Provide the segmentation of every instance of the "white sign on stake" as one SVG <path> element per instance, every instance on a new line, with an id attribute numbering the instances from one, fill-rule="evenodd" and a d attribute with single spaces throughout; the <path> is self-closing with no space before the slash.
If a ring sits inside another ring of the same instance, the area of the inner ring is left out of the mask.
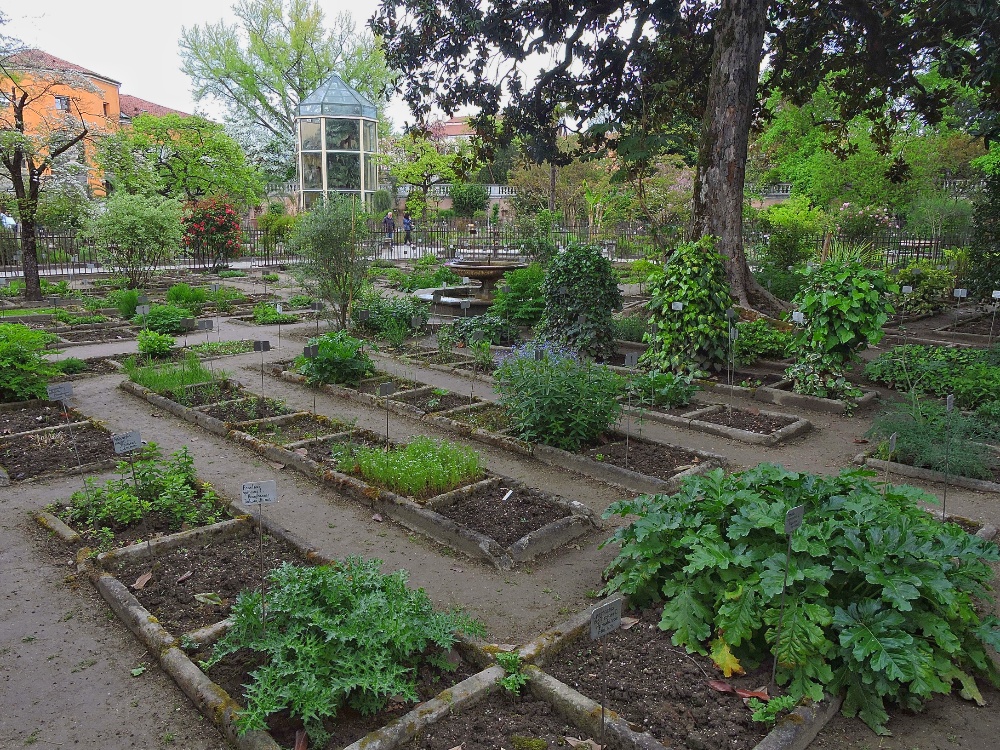
<path id="1" fill-rule="evenodd" d="M 283 306 L 280 302 L 275 305 L 276 311 L 279 314 L 283 314 Z"/>
<path id="2" fill-rule="evenodd" d="M 150 310 L 150 304 L 141 304 L 136 306 L 136 315 L 145 315 L 149 314 Z"/>
<path id="3" fill-rule="evenodd" d="M 799 311 L 795 311 L 792 315 L 793 322 L 800 324 L 804 324 L 805 320 L 804 312 Z"/>
<path id="4" fill-rule="evenodd" d="M 954 394 L 949 394 L 946 399 L 946 411 L 950 413 L 954 407 Z"/>
<path id="5" fill-rule="evenodd" d="M 51 384 L 47 386 L 47 398 L 51 401 L 65 401 L 73 396 L 73 384 L 70 382 Z"/>
<path id="6" fill-rule="evenodd" d="M 259 482 L 251 482 L 243 483 L 241 491 L 241 502 L 245 505 L 259 505 L 277 502 L 276 480 L 266 480 Z"/>
<path id="7" fill-rule="evenodd" d="M 683 303 L 678 301 L 676 301 L 671 303 L 671 310 L 675 311 L 679 311 L 683 309 Z"/>
<path id="8" fill-rule="evenodd" d="M 994 290 L 992 293 L 992 298 L 1000 300 L 1000 290 Z"/>
<path id="9" fill-rule="evenodd" d="M 901 289 L 902 292 L 905 296 L 905 294 L 909 294 L 913 292 L 913 287 L 909 285 L 904 285 Z"/>
<path id="10" fill-rule="evenodd" d="M 112 440 L 114 448 L 116 454 L 128 453 L 137 450 L 141 449 L 142 445 L 140 431 L 134 430 L 129 432 L 112 434 Z"/>
<path id="11" fill-rule="evenodd" d="M 955 297 L 960 299 L 962 298 L 966 298 L 968 294 L 968 290 L 964 288 L 955 288 L 953 293 Z"/>
<path id="12" fill-rule="evenodd" d="M 619 597 L 595 608 L 591 614 L 590 625 L 590 634 L 591 640 L 597 640 L 619 629 L 621 625 L 623 599 Z"/>

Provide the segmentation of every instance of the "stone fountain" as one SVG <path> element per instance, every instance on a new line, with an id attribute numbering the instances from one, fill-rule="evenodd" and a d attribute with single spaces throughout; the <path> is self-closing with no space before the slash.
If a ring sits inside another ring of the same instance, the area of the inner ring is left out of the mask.
<path id="1" fill-rule="evenodd" d="M 480 281 L 481 285 L 476 292 L 477 301 L 488 304 L 493 301 L 496 283 L 507 271 L 515 270 L 527 267 L 527 264 L 518 262 L 487 259 L 485 260 L 456 260 L 445 263 L 446 266 L 461 276 Z"/>

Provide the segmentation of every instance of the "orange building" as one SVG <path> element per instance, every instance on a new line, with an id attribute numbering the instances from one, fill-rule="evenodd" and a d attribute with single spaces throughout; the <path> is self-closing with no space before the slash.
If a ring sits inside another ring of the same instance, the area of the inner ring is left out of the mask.
<path id="1" fill-rule="evenodd" d="M 121 82 L 36 49 L 19 52 L 4 62 L 5 73 L 0 79 L 4 100 L 18 97 L 22 91 L 28 93 L 28 103 L 24 109 L 25 132 L 34 135 L 43 135 L 65 123 L 79 132 L 81 120 L 89 132 L 82 144 L 82 161 L 90 167 L 87 178 L 92 194 L 104 194 L 103 179 L 94 166 L 95 141 L 101 136 L 113 132 L 139 114 L 163 115 L 168 113 L 187 114 L 120 92 Z M 12 128 L 10 101 L 3 101 L 6 111 L 0 114 L 0 130 Z"/>

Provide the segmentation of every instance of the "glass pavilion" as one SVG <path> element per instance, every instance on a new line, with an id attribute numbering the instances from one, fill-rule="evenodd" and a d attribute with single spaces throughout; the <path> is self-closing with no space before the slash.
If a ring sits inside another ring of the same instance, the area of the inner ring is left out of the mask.
<path id="1" fill-rule="evenodd" d="M 296 119 L 299 183 L 302 208 L 308 209 L 325 195 L 339 193 L 353 195 L 369 201 L 377 188 L 377 170 L 375 160 L 377 149 L 377 113 L 375 105 L 366 97 L 349 86 L 334 73 L 318 89 L 300 102 Z"/>

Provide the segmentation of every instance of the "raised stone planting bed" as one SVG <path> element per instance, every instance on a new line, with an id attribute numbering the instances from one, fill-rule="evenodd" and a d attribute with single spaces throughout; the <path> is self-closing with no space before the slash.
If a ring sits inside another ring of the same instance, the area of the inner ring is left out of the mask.
<path id="1" fill-rule="evenodd" d="M 942 327 L 933 330 L 933 335 L 976 346 L 988 346 L 1000 339 L 1000 315 L 994 317 L 994 313 L 990 312 L 983 315 L 961 321 L 957 324 L 952 324 Z"/>
<path id="2" fill-rule="evenodd" d="M 874 469 L 912 478 L 933 482 L 947 483 L 951 485 L 982 492 L 1000 493 L 1000 476 L 996 482 L 953 475 L 947 475 L 943 472 L 913 466 L 893 461 L 886 461 L 862 454 L 858 458 L 858 462 Z"/>
<path id="3" fill-rule="evenodd" d="M 775 445 L 811 430 L 811 423 L 806 419 L 793 415 L 769 411 L 732 408 L 725 405 L 713 404 L 692 410 L 687 409 L 681 414 L 666 412 L 653 408 L 642 409 L 634 407 L 629 411 L 634 418 L 647 419 L 759 445 Z"/>
<path id="4" fill-rule="evenodd" d="M 113 467 L 116 463 L 114 449 L 108 431 L 92 421 L 86 420 L 71 423 L 0 436 L 0 486 L 6 486 L 13 482 L 100 471 Z"/>
<path id="5" fill-rule="evenodd" d="M 61 375 L 53 378 L 48 382 L 61 382 L 81 380 L 108 374 L 117 374 L 121 372 L 121 365 L 113 360 L 103 357 L 92 357 L 81 360 L 87 365 L 84 371 L 71 375 Z"/>
<path id="6" fill-rule="evenodd" d="M 830 399 L 796 393 L 792 392 L 792 381 L 785 379 L 779 379 L 771 385 L 763 385 L 756 387 L 744 387 L 738 384 L 730 385 L 723 382 L 701 380 L 697 381 L 702 388 L 723 394 L 730 394 L 753 400 L 800 409 L 832 414 L 845 414 L 853 408 L 847 402 L 837 399 Z M 877 391 L 863 389 L 863 396 L 857 400 L 856 407 L 863 407 L 873 402 L 877 397 Z"/>
<path id="7" fill-rule="evenodd" d="M 117 326 L 97 330 L 61 331 L 56 334 L 60 340 L 52 344 L 47 345 L 47 349 L 63 349 L 102 343 L 112 343 L 120 341 L 134 341 L 138 335 L 138 329 L 126 326 Z"/>

